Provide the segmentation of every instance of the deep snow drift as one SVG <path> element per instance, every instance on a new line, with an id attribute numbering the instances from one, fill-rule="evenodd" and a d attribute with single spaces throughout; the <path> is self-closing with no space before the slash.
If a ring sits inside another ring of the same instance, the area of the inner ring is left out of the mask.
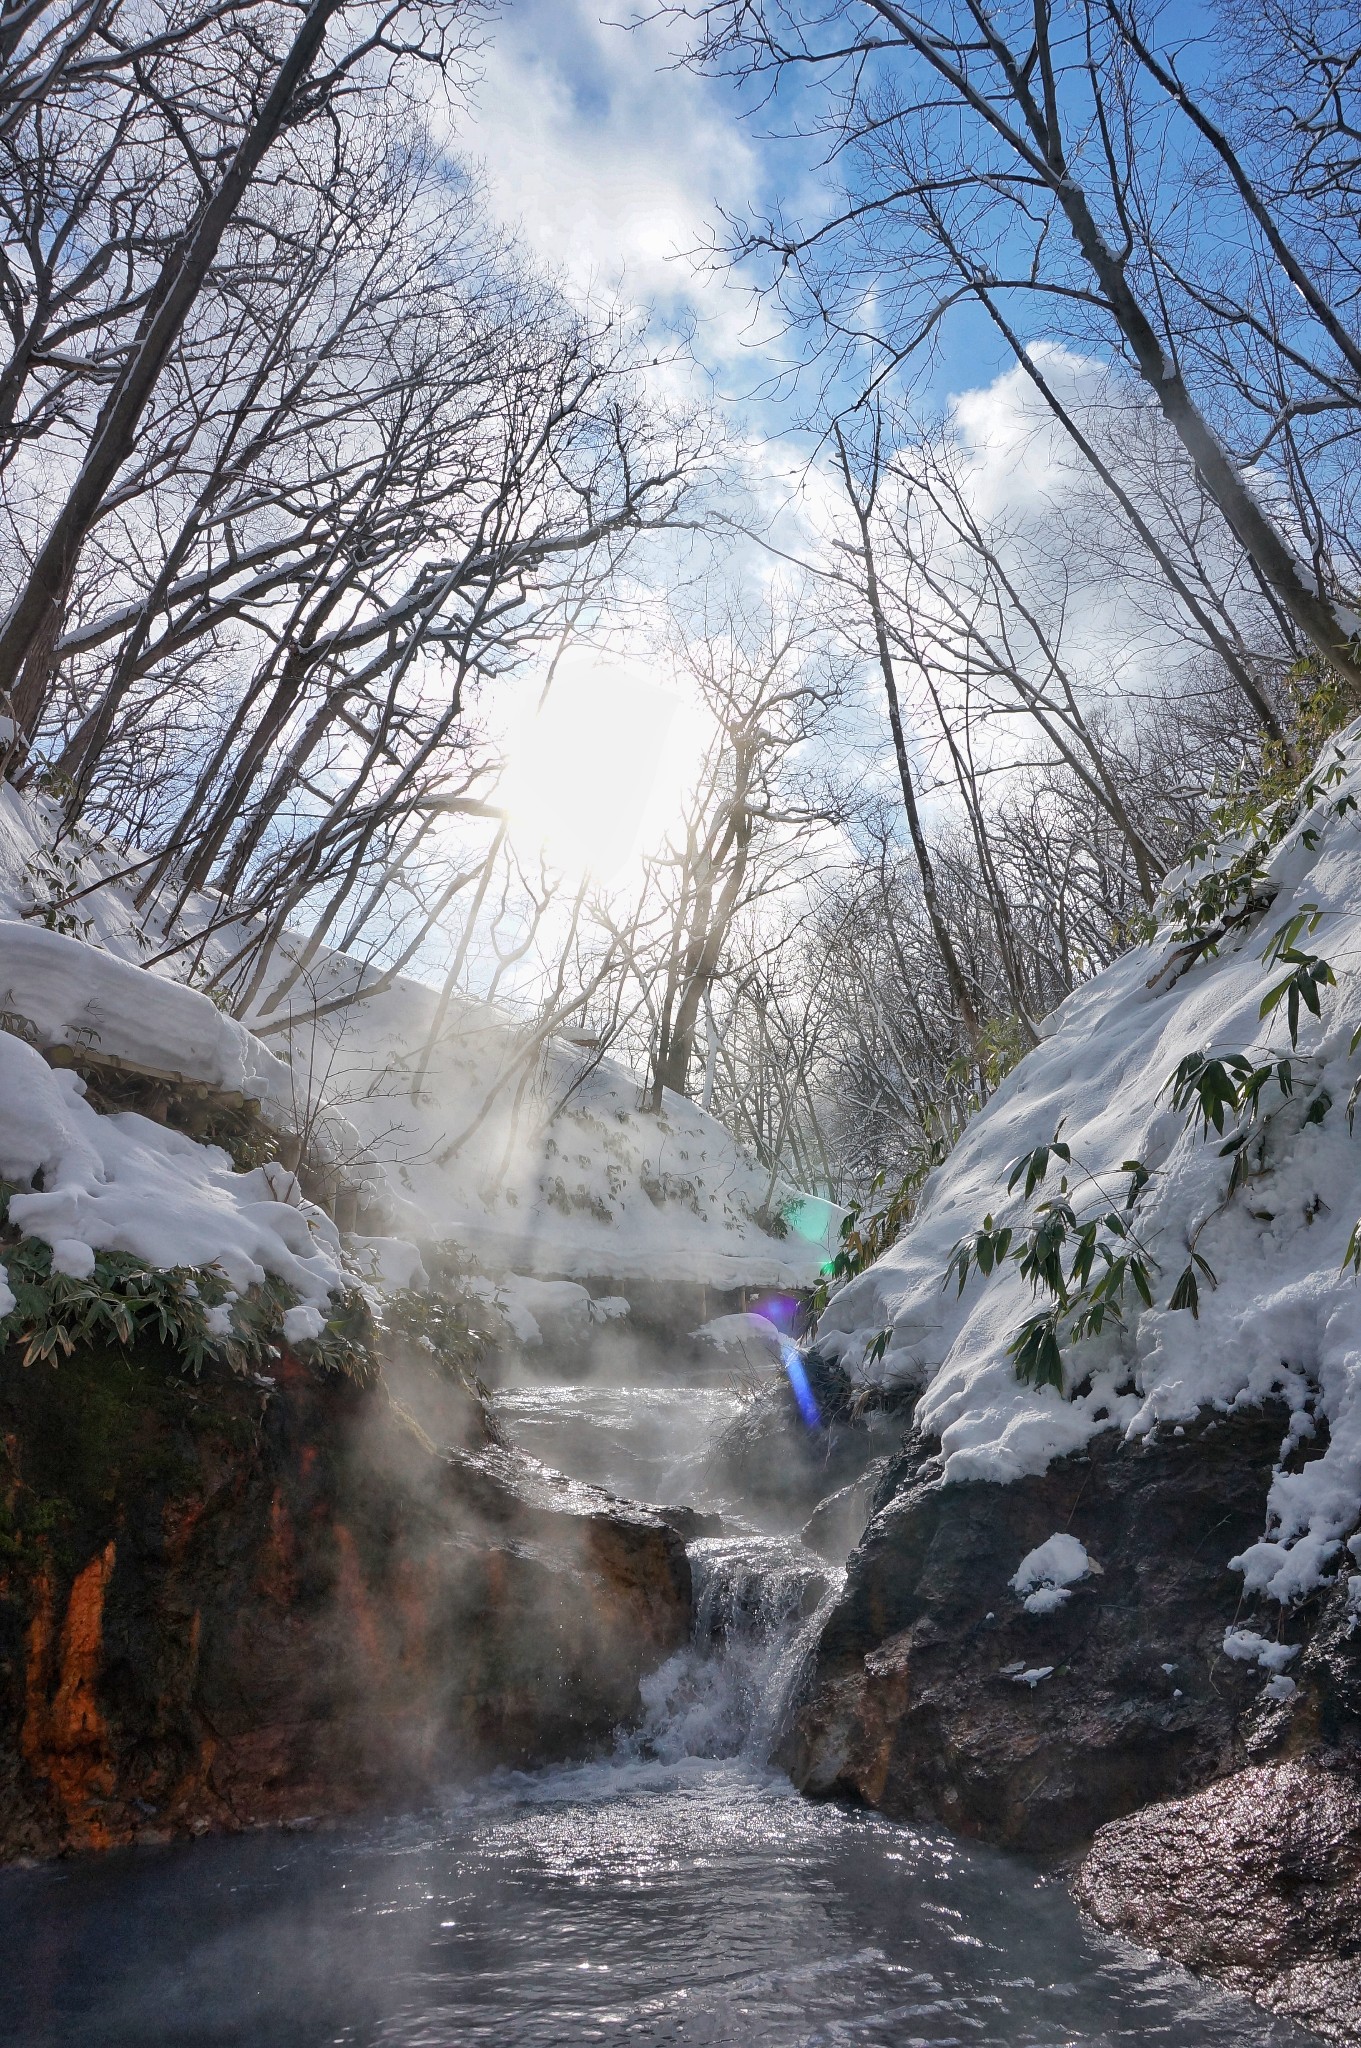
<path id="1" fill-rule="evenodd" d="M 1224 933 L 1213 956 L 1180 952 L 1170 905 L 1229 864 L 1254 835 L 1244 834 L 1168 880 L 1160 932 L 1074 993 L 1050 1019 L 1042 1043 L 1012 1072 L 926 1186 L 915 1225 L 876 1264 L 837 1293 L 820 1323 L 818 1346 L 859 1378 L 922 1388 L 918 1421 L 941 1439 L 946 1479 L 1011 1480 L 1087 1443 L 1098 1431 L 1178 1428 L 1203 1408 L 1258 1403 L 1275 1391 L 1293 1411 L 1285 1452 L 1304 1447 L 1303 1470 L 1275 1474 L 1265 1537 L 1238 1560 L 1248 1588 L 1291 1599 L 1346 1562 L 1341 1544 L 1361 1519 L 1361 1286 L 1343 1261 L 1361 1208 L 1361 1133 L 1350 1135 L 1346 1104 L 1361 1065 L 1351 1046 L 1361 1007 L 1361 721 L 1324 752 L 1307 809 L 1281 809 L 1263 850 L 1250 913 Z M 1124 1324 L 1065 1347 L 1067 1393 L 1019 1382 L 1007 1347 L 1037 1303 L 1012 1258 L 989 1276 L 972 1269 L 961 1297 L 946 1272 L 956 1243 L 992 1218 L 1021 1236 L 1040 1198 L 1057 1194 L 1057 1165 L 1029 1201 L 1006 1187 L 1011 1162 L 1052 1138 L 1060 1122 L 1071 1150 L 1070 1197 L 1080 1217 L 1102 1215 L 1124 1200 L 1134 1159 L 1152 1175 L 1131 1220 L 1155 1264 L 1148 1309 L 1127 1289 Z M 1269 1082 L 1248 1157 L 1253 1171 L 1229 1198 L 1231 1114 L 1219 1134 L 1173 1108 L 1168 1083 L 1184 1056 L 1197 1052 L 1292 1060 L 1293 1095 Z M 1263 958 L 1271 942 L 1301 912 L 1295 948 L 1327 959 L 1337 983 L 1321 990 L 1321 1019 L 1301 1010 L 1298 1048 L 1291 1053 L 1285 1001 L 1263 1018 L 1262 1001 L 1290 969 Z M 1193 1249 L 1201 1255 L 1198 1316 L 1166 1305 Z"/>

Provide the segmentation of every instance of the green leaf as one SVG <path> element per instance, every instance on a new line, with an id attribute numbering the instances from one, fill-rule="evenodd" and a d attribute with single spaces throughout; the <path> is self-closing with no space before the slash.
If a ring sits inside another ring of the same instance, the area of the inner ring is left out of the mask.
<path id="1" fill-rule="evenodd" d="M 1053 1311 L 1028 1318 L 1008 1347 L 1017 1378 L 1025 1384 L 1054 1386 L 1061 1394 L 1064 1384 L 1063 1364 L 1057 1333 L 1057 1315 Z"/>
<path id="2" fill-rule="evenodd" d="M 1322 914 L 1316 904 L 1310 903 L 1304 905 L 1278 929 L 1268 944 L 1262 957 L 1267 965 L 1282 959 L 1298 959 L 1302 957 L 1296 950 L 1298 940 L 1306 929 L 1311 936 L 1320 923 Z"/>
<path id="3" fill-rule="evenodd" d="M 1199 1309 L 1199 1289 L 1193 1265 L 1189 1263 L 1177 1281 L 1167 1305 L 1169 1311 L 1178 1311 L 1189 1309 L 1194 1319 L 1198 1319 Z"/>

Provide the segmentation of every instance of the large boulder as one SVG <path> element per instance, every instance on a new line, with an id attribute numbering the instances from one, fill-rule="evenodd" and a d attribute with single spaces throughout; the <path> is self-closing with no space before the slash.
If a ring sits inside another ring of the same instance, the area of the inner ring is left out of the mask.
<path id="1" fill-rule="evenodd" d="M 1083 1843 L 1105 1821 L 1189 1791 L 1288 1740 L 1292 1727 L 1336 1748 L 1361 1730 L 1352 1640 L 1335 1630 L 1331 1648 L 1291 1660 L 1290 1643 L 1307 1636 L 1315 1611 L 1250 1613 L 1226 1560 L 1258 1538 L 1285 1422 L 1277 1407 L 1204 1419 L 1186 1430 L 1128 1443 L 1113 1432 L 1039 1476 L 1004 1484 L 943 1482 L 929 1442 L 916 1442 L 890 1469 L 814 1657 L 785 1754 L 797 1782 L 815 1794 L 851 1797 L 900 1818 L 938 1822 L 1007 1846 L 1045 1851 Z"/>
<path id="2" fill-rule="evenodd" d="M 1081 1903 L 1099 1924 L 1173 1957 L 1340 2043 L 1361 2040 L 1361 1781 L 1355 1772 L 1298 1761 L 1249 1768 L 1186 1799 L 1153 1806 L 1099 1830 L 1074 1887 Z"/>

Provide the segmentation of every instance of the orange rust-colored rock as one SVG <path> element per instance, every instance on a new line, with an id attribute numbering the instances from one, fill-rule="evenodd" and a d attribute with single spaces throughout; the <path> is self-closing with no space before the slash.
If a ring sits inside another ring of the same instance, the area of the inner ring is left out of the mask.
<path id="1" fill-rule="evenodd" d="M 442 1413 L 451 1441 L 439 1450 L 387 1393 L 293 1371 L 272 1391 L 226 1375 L 188 1390 L 172 1371 L 142 1367 L 142 1381 L 78 1354 L 58 1370 L 24 1370 L 0 1357 L 0 1431 L 10 1439 L 14 1537 L 0 1594 L 0 1861 L 180 1833 L 284 1821 L 403 1797 L 463 1770 L 588 1753 L 639 1710 L 639 1679 L 687 1638 L 691 1591 L 682 1541 L 660 1518 L 567 1482 L 487 1441 L 479 1407 L 464 1396 L 461 1417 L 446 1385 L 426 1411 Z"/>
<path id="2" fill-rule="evenodd" d="M 71 1586 L 60 1634 L 55 1689 L 49 1692 L 53 1623 L 51 1578 L 42 1575 L 39 1605 L 31 1625 L 24 1719 L 20 1742 L 30 1769 L 47 1780 L 65 1821 L 65 1829 L 72 1846 L 99 1848 L 125 1837 L 126 1831 L 105 1817 L 103 1809 L 115 1787 L 116 1773 L 106 1722 L 99 1703 L 105 1594 L 115 1563 L 116 1547 L 112 1540 L 78 1572 Z"/>

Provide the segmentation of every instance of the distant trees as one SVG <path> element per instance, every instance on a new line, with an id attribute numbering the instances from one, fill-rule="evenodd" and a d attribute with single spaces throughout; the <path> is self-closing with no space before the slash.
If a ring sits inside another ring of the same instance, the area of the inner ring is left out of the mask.
<path id="1" fill-rule="evenodd" d="M 713 1006 L 719 983 L 733 972 L 733 938 L 760 905 L 763 912 L 802 874 L 810 836 L 830 821 L 834 809 L 807 762 L 808 744 L 830 720 L 845 678 L 797 593 L 786 590 L 765 605 L 746 609 L 732 597 L 712 602 L 683 635 L 682 662 L 711 722 L 712 734 L 680 821 L 653 870 L 658 961 L 648 963 L 643 984 L 652 1025 L 650 1101 L 657 1108 L 664 1088 L 687 1094 L 701 1036 L 707 1038 L 709 1068 L 723 1051 Z M 709 1070 L 704 1086 L 712 1099 L 714 1076 Z"/>
<path id="2" fill-rule="evenodd" d="M 1177 45 L 1195 40 L 1178 9 L 1105 0 L 902 3 L 898 0 L 702 0 L 665 10 L 692 24 L 694 61 L 727 70 L 787 99 L 833 155 L 841 185 L 827 214 L 806 225 L 781 218 L 736 225 L 733 252 L 764 267 L 767 285 L 806 331 L 873 382 L 915 376 L 942 347 L 960 308 L 980 307 L 1023 361 L 1023 322 L 1117 363 L 1149 393 L 1180 445 L 1188 471 L 1246 555 L 1291 638 L 1341 675 L 1361 702 L 1361 659 L 1353 645 L 1354 562 L 1345 524 L 1354 486 L 1341 448 L 1353 440 L 1361 391 L 1355 243 L 1340 226 L 1353 192 L 1357 84 L 1355 17 L 1343 6 L 1231 6 L 1210 56 L 1210 89 L 1186 84 L 1206 71 L 1204 46 L 1182 68 Z M 1249 472 L 1270 450 L 1278 467 L 1269 484 Z"/>
<path id="3" fill-rule="evenodd" d="M 1361 698 L 1356 438 L 1361 419 L 1361 281 L 1354 233 L 1361 42 L 1353 10 L 1321 0 L 1292 8 L 1235 0 L 1194 19 L 1156 0 L 917 0 L 681 0 L 660 10 L 685 31 L 691 63 L 723 74 L 821 149 L 827 179 L 806 217 L 729 218 L 721 253 L 781 314 L 807 359 L 805 424 L 814 450 L 798 554 L 813 578 L 821 622 L 879 704 L 884 768 L 843 791 L 842 846 L 780 953 L 780 1002 L 817 1021 L 803 1049 L 782 1035 L 803 1084 L 787 1156 L 822 1160 L 828 1186 L 861 1189 L 876 1166 L 917 1174 L 1025 1048 L 1051 1005 L 1142 928 L 1161 881 L 1223 795 L 1267 760 L 1272 775 Z M 750 1064 L 737 1097 L 775 1093 L 770 1035 L 754 1014 L 724 1036 Z M 955 336 L 1002 365 L 987 393 L 945 400 Z"/>

